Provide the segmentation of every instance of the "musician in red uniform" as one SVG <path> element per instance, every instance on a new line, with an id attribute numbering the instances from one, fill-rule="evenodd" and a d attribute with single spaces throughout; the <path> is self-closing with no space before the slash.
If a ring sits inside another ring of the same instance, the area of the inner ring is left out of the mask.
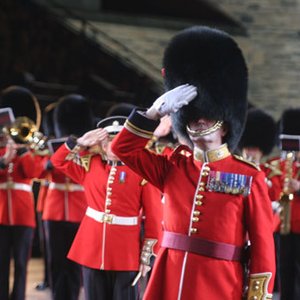
<path id="1" fill-rule="evenodd" d="M 115 135 L 121 129 L 126 117 L 109 117 L 99 122 L 98 129 L 88 132 L 78 139 L 70 137 L 66 144 L 59 148 L 51 159 L 53 165 L 79 183 L 83 185 L 85 189 L 88 207 L 70 251 L 68 257 L 83 266 L 85 297 L 89 300 L 136 300 L 138 295 L 137 284 L 133 284 L 139 271 L 144 276 L 150 269 L 151 262 L 157 252 L 159 245 L 159 236 L 161 232 L 161 215 L 160 192 L 141 177 L 133 172 L 116 157 L 111 151 L 110 144 Z M 101 144 L 103 151 L 102 155 L 89 152 L 81 153 L 79 160 L 75 147 L 77 143 L 82 146 L 87 147 Z M 145 216 L 144 231 L 144 240 L 140 241 L 141 221 L 141 216 Z"/>
<path id="2" fill-rule="evenodd" d="M 24 145 L 17 145 L 9 136 L 2 133 L 0 135 L 1 142 L 0 149 L 0 299 L 6 300 L 11 299 L 25 299 L 27 266 L 31 253 L 32 243 L 35 225 L 34 200 L 32 189 L 32 180 L 35 176 L 35 170 L 31 167 L 34 163 L 34 158 Z M 14 261 L 14 269 L 15 267 L 13 287 L 10 297 L 9 295 L 9 281 L 11 254 Z"/>
<path id="3" fill-rule="evenodd" d="M 300 128 L 299 124 L 300 114 L 300 108 L 292 108 L 284 111 L 280 121 L 280 136 L 282 154 L 281 161 L 281 168 L 282 174 L 281 178 L 282 188 L 282 194 L 288 196 L 288 205 L 288 210 L 281 205 L 280 248 L 280 268 L 281 290 L 281 300 L 293 300 L 300 299 L 300 166 L 299 162 L 300 158 L 299 150 L 300 140 Z M 282 197 L 280 201 L 282 204 Z"/>
<path id="4" fill-rule="evenodd" d="M 164 56 L 165 87 L 168 91 L 156 100 L 147 111 L 134 111 L 125 124 L 124 128 L 112 143 L 112 151 L 133 170 L 144 177 L 161 190 L 165 194 L 164 215 L 164 230 L 161 247 L 145 295 L 144 300 L 180 300 L 194 300 L 198 299 L 223 300 L 241 299 L 243 292 L 243 268 L 241 262 L 247 232 L 251 242 L 249 269 L 249 288 L 247 292 L 247 299 L 271 299 L 275 272 L 275 265 L 272 223 L 272 211 L 264 174 L 253 164 L 231 154 L 238 142 L 243 128 L 247 104 L 246 98 L 247 86 L 247 68 L 240 50 L 234 40 L 224 32 L 206 27 L 192 27 L 181 32 L 175 36 L 167 47 Z M 179 136 L 184 137 L 191 147 L 179 146 L 170 158 L 151 153 L 144 148 L 158 123 L 158 119 L 167 114 L 171 114 L 173 125 Z M 182 148 L 189 152 L 189 156 L 180 154 Z"/>
<path id="5" fill-rule="evenodd" d="M 30 142 L 30 133 L 22 130 L 22 126 L 28 126 L 28 131 L 31 125 L 39 129 L 40 119 L 40 109 L 38 101 L 34 94 L 26 88 L 19 86 L 10 86 L 1 91 L 0 100 L 0 107 L 8 108 L 12 110 L 13 117 L 7 125 L 5 135 L 1 134 L 2 143 L 0 152 L 0 231 L 0 300 L 16 299 L 20 300 L 25 299 L 27 267 L 28 261 L 31 256 L 32 245 L 36 223 L 35 222 L 34 197 L 32 190 L 32 181 L 37 175 L 37 171 L 34 167 L 34 158 L 27 144 Z M 11 256 L 14 262 L 13 287 L 9 296 L 9 275 Z M 32 119 L 33 124 L 27 123 L 27 119 L 22 118 L 17 121 L 13 118 L 25 117 Z"/>

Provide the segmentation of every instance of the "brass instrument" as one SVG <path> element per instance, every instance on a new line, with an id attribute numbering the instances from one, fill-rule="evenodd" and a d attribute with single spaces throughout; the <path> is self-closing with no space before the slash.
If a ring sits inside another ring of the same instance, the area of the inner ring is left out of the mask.
<path id="1" fill-rule="evenodd" d="M 290 233 L 291 221 L 291 208 L 290 206 L 294 196 L 289 187 L 289 183 L 293 176 L 293 164 L 295 157 L 295 153 L 293 152 L 287 152 L 286 155 L 284 169 L 285 167 L 284 173 L 285 175 L 283 184 L 283 188 L 279 202 L 281 207 L 280 212 L 281 225 L 280 226 L 280 232 L 283 236 Z"/>
<path id="2" fill-rule="evenodd" d="M 38 150 L 44 149 L 45 147 L 45 143 L 46 139 L 44 135 L 40 132 L 39 132 L 37 127 L 34 121 L 33 121 L 29 118 L 25 116 L 23 116 L 15 119 L 15 121 L 11 124 L 6 126 L 2 129 L 4 133 L 8 135 L 18 144 L 24 144 L 28 145 L 31 149 Z"/>

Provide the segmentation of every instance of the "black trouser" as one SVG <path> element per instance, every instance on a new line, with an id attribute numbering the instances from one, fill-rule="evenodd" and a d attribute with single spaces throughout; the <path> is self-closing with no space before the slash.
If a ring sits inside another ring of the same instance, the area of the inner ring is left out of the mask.
<path id="1" fill-rule="evenodd" d="M 0 300 L 7 300 L 9 299 L 14 300 L 24 300 L 25 298 L 27 268 L 27 266 L 31 253 L 32 243 L 34 231 L 33 227 L 21 226 L 8 226 L 0 225 Z M 14 280 L 12 292 L 9 298 L 9 281 L 10 263 L 11 255 L 13 255 L 14 265 Z"/>
<path id="2" fill-rule="evenodd" d="M 49 271 L 48 273 L 47 260 L 47 252 L 46 247 L 45 234 L 44 225 L 42 219 L 42 214 L 41 212 L 37 212 L 38 229 L 39 235 L 40 248 L 43 259 L 44 267 L 44 275 L 43 282 L 47 284 L 49 282 L 48 277 Z"/>
<path id="3" fill-rule="evenodd" d="M 86 300 L 138 300 L 138 291 L 137 284 L 132 288 L 131 284 L 137 273 L 133 271 L 107 271 L 99 270 L 83 267 L 83 281 L 85 296 Z"/>
<path id="4" fill-rule="evenodd" d="M 52 293 L 52 298 L 55 300 L 77 300 L 79 296 L 81 281 L 81 266 L 66 258 L 79 226 L 79 223 L 75 223 L 60 221 L 44 221 L 48 261 L 49 279 L 50 286 Z"/>
<path id="5" fill-rule="evenodd" d="M 280 269 L 281 291 L 281 300 L 300 300 L 300 234 L 296 234 L 290 233 L 289 235 L 280 235 Z"/>

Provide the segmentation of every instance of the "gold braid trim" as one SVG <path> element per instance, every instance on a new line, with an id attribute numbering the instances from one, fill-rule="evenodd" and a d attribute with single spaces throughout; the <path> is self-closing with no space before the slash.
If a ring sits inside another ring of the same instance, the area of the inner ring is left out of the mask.
<path id="1" fill-rule="evenodd" d="M 251 274 L 250 276 L 248 293 L 247 300 L 265 300 L 272 299 L 272 294 L 268 294 L 268 288 L 269 282 L 272 276 L 272 273 L 267 272 L 269 273 L 263 273 Z"/>
<path id="2" fill-rule="evenodd" d="M 142 129 L 138 127 L 133 124 L 128 120 L 127 120 L 124 125 L 125 128 L 131 132 L 139 136 L 144 138 L 151 139 L 153 134 L 153 132 L 145 130 Z"/>

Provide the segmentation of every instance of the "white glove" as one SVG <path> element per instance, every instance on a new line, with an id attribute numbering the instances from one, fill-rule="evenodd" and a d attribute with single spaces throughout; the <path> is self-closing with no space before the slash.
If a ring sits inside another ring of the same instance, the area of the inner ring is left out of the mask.
<path id="1" fill-rule="evenodd" d="M 165 93 L 158 98 L 148 110 L 147 113 L 150 117 L 157 115 L 160 117 L 173 113 L 177 112 L 180 108 L 186 105 L 196 97 L 197 93 L 197 89 L 194 85 L 185 84 L 177 87 Z"/>

